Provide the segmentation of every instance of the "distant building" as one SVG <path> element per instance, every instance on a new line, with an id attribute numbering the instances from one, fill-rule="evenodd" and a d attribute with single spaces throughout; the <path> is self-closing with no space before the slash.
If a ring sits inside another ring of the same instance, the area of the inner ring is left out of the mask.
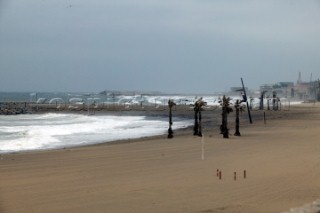
<path id="1" fill-rule="evenodd" d="M 303 82 L 300 71 L 299 74 L 298 79 L 295 85 L 294 82 L 279 82 L 275 84 L 264 84 L 260 86 L 260 93 L 265 93 L 265 97 L 271 97 L 273 92 L 276 92 L 278 98 L 279 97 L 293 98 L 295 99 L 307 101 L 308 100 L 316 100 L 314 99 L 320 100 L 320 96 L 319 92 L 320 88 L 320 84 L 319 80 L 317 81 Z"/>
<path id="2" fill-rule="evenodd" d="M 293 98 L 294 96 L 294 89 L 293 91 L 294 86 L 294 82 L 279 82 L 273 85 L 273 91 L 275 91 L 276 92 L 278 97 L 283 97 L 290 98 L 288 97 Z"/>
<path id="3" fill-rule="evenodd" d="M 294 88 L 295 94 L 295 98 L 306 101 L 309 100 L 316 100 L 320 101 L 320 91 L 319 93 L 320 82 L 318 81 L 313 81 L 311 82 L 302 82 L 298 84 L 296 84 Z"/>
<path id="4" fill-rule="evenodd" d="M 299 72 L 297 83 L 294 87 L 294 93 L 295 93 L 294 97 L 298 99 L 306 101 L 309 100 L 314 100 L 318 99 L 319 93 L 319 86 L 317 81 L 312 81 L 310 78 L 310 82 L 304 82 L 302 81 L 301 72 Z"/>
<path id="5" fill-rule="evenodd" d="M 279 82 L 275 84 L 265 84 L 260 86 L 260 93 L 265 93 L 265 97 L 271 97 L 274 91 L 277 95 L 279 97 L 293 98 L 294 96 L 294 83 L 292 82 Z"/>

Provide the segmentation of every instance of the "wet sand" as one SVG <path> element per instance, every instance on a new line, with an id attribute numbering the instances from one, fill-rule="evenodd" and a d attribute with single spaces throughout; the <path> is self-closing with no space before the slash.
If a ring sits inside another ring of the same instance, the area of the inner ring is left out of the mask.
<path id="1" fill-rule="evenodd" d="M 0 164 L 0 213 L 40 212 L 81 212 L 115 212 L 162 212 L 197 212 L 201 213 L 216 212 L 270 213 L 286 211 L 293 207 L 301 206 L 320 198 L 320 104 L 306 104 L 292 107 L 290 111 L 266 111 L 267 123 L 263 122 L 262 111 L 253 112 L 254 124 L 250 125 L 247 120 L 241 120 L 241 137 L 232 136 L 228 139 L 223 139 L 217 127 L 204 118 L 204 138 L 194 137 L 191 128 L 181 131 L 175 131 L 174 139 L 168 139 L 164 136 L 128 141 L 122 143 L 102 144 L 91 146 L 48 151 L 8 154 L 1 155 Z M 217 176 L 217 168 L 223 173 L 221 181 Z M 230 123 L 230 133 L 234 132 L 234 124 Z M 204 143 L 204 160 L 202 160 L 202 147 Z M 245 169 L 247 177 L 242 177 Z M 234 171 L 238 175 L 234 181 Z M 216 116 L 218 123 L 220 118 Z"/>

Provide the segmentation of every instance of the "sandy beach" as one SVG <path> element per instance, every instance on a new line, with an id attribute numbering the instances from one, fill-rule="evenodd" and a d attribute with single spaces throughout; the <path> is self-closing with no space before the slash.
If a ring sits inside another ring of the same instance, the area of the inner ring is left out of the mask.
<path id="1" fill-rule="evenodd" d="M 253 111 L 254 124 L 250 125 L 247 121 L 241 121 L 241 137 L 232 136 L 228 139 L 223 139 L 216 127 L 205 127 L 203 138 L 193 136 L 191 129 L 175 132 L 174 139 L 168 139 L 164 136 L 134 140 L 129 143 L 116 143 L 46 151 L 6 154 L 1 155 L 0 165 L 0 213 L 62 213 L 66 212 L 91 213 L 109 212 L 114 213 L 136 212 L 175 213 L 180 212 L 203 213 L 217 212 L 230 213 L 270 213 L 287 211 L 291 208 L 304 205 L 320 198 L 320 148 L 319 144 L 320 122 L 320 104 L 302 104 L 285 111 L 266 111 L 267 119 L 266 125 L 263 121 L 262 111 Z M 217 176 L 217 168 L 222 174 L 221 181 Z M 234 132 L 234 125 L 230 123 L 230 134 Z M 202 159 L 202 150 L 204 150 L 204 159 Z M 233 178 L 236 171 L 236 180 Z M 246 170 L 246 178 L 243 177 Z"/>

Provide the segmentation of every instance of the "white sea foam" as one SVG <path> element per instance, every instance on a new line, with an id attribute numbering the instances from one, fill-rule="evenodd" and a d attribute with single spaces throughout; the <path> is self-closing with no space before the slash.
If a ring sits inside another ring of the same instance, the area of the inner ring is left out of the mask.
<path id="1" fill-rule="evenodd" d="M 90 144 L 126 139 L 165 134 L 168 128 L 168 122 L 166 118 L 151 118 L 143 116 L 90 116 L 75 114 L 61 114 L 49 113 L 41 115 L 29 115 L 3 116 L 0 121 L 0 153 L 44 149 L 48 149 L 66 147 Z M 178 120 L 174 122 L 174 129 L 186 127 L 192 124 L 192 120 Z"/>

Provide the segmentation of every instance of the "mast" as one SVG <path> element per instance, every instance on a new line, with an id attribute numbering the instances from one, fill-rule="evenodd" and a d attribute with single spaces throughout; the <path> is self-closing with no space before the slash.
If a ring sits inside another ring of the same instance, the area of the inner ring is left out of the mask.
<path id="1" fill-rule="evenodd" d="M 242 84 L 244 95 L 244 101 L 246 102 L 248 114 L 250 123 L 252 124 L 252 119 L 250 110 L 248 102 L 246 93 L 243 81 L 242 77 L 241 79 Z"/>

